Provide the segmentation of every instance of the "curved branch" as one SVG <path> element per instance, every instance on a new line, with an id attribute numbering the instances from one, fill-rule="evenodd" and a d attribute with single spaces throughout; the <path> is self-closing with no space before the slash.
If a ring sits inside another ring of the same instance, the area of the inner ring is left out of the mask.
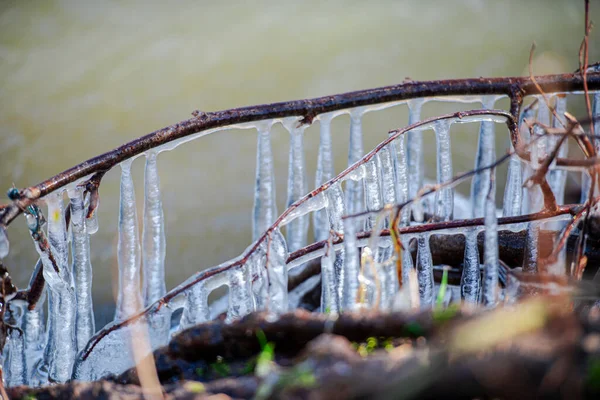
<path id="1" fill-rule="evenodd" d="M 547 93 L 580 91 L 584 89 L 584 82 L 580 73 L 541 76 L 534 78 L 538 86 L 528 77 L 487 78 L 408 82 L 402 84 L 317 98 L 246 107 L 206 113 L 194 111 L 194 117 L 156 131 L 134 140 L 115 149 L 86 161 L 34 186 L 20 190 L 20 197 L 5 208 L 0 218 L 0 227 L 5 227 L 20 214 L 22 210 L 41 197 L 79 179 L 100 171 L 106 171 L 125 160 L 166 143 L 209 129 L 249 122 L 295 116 L 302 117 L 302 123 L 310 124 L 320 114 L 363 106 L 427 97 L 440 97 L 474 95 L 508 95 L 511 99 L 511 115 L 518 117 L 523 96 L 539 94 L 538 87 Z M 588 90 L 600 90 L 600 74 L 588 74 L 586 81 Z M 509 124 L 512 139 L 516 139 L 517 118 Z"/>

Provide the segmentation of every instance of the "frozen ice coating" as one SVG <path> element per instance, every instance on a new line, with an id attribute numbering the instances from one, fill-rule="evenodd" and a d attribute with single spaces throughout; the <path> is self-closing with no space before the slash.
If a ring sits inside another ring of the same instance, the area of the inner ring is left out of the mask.
<path id="1" fill-rule="evenodd" d="M 307 193 L 307 186 L 305 170 L 304 147 L 304 135 L 305 125 L 299 126 L 299 122 L 297 118 L 288 118 L 284 120 L 284 125 L 290 134 L 290 148 L 288 170 L 287 208 Z M 303 215 L 290 222 L 287 226 L 286 233 L 289 251 L 294 251 L 299 249 L 306 245 L 308 229 L 308 216 Z"/>
<path id="2" fill-rule="evenodd" d="M 508 164 L 507 175 L 504 195 L 503 200 L 503 217 L 513 216 L 521 215 L 522 195 L 523 191 L 522 184 L 522 167 L 520 159 L 518 155 L 514 154 L 510 157 Z M 512 152 L 514 149 L 511 142 L 510 147 Z"/>
<path id="3" fill-rule="evenodd" d="M 36 369 L 36 364 L 41 364 L 46 342 L 46 337 L 44 313 L 45 305 L 46 289 L 44 288 L 43 292 L 34 309 L 26 311 L 23 322 L 24 350 L 25 355 L 26 383 L 30 385 L 38 385 L 47 381 L 47 376 L 42 379 L 33 375 L 38 375 Z M 31 289 L 32 281 L 42 267 L 43 268 L 41 260 L 37 261 L 29 286 Z"/>
<path id="4" fill-rule="evenodd" d="M 527 230 L 525 248 L 523 263 L 523 271 L 532 273 L 537 272 L 538 250 L 538 246 L 539 232 L 541 227 L 539 222 L 535 221 L 529 223 Z"/>
<path id="5" fill-rule="evenodd" d="M 499 261 L 498 238 L 498 228 L 496 212 L 495 195 L 495 180 L 493 180 L 487 196 L 486 197 L 484 221 L 485 227 L 484 256 L 484 268 L 482 288 L 482 294 L 483 304 L 489 307 L 496 306 L 498 299 L 498 275 Z M 492 169 L 492 177 L 495 172 Z"/>
<path id="6" fill-rule="evenodd" d="M 48 205 L 48 243 L 60 272 L 56 273 L 47 253 L 42 250 L 36 241 L 36 246 L 43 263 L 43 272 L 51 299 L 50 316 L 52 320 L 48 334 L 48 342 L 45 362 L 48 366 L 48 379 L 57 382 L 65 382 L 70 378 L 77 347 L 75 333 L 75 326 L 76 300 L 71 271 L 68 265 L 68 256 L 67 235 L 64 214 L 63 192 L 58 192 L 45 197 Z"/>
<path id="7" fill-rule="evenodd" d="M 495 160 L 495 131 L 493 122 L 483 121 L 480 127 L 477 151 L 474 168 L 477 170 L 492 164 Z M 486 169 L 474 175 L 472 181 L 470 198 L 472 210 L 472 218 L 482 217 L 484 213 L 485 200 L 490 187 L 490 170 Z M 482 103 L 484 108 L 493 110 L 496 98 L 487 95 Z"/>
<path id="8" fill-rule="evenodd" d="M 328 247 L 325 254 L 321 259 L 321 312 L 326 313 L 337 314 L 339 311 L 339 299 L 336 278 L 336 273 L 334 263 L 336 259 L 336 253 L 332 246 L 331 239 L 327 245 Z"/>
<path id="9" fill-rule="evenodd" d="M 469 303 L 478 303 L 479 299 L 480 277 L 480 267 L 478 246 L 477 239 L 477 229 L 471 229 L 465 235 L 465 249 L 463 269 L 461 279 L 461 284 L 460 288 L 462 298 Z"/>
<path id="10" fill-rule="evenodd" d="M 358 161 L 363 155 L 363 142 L 362 123 L 363 109 L 355 109 L 350 114 L 351 119 L 350 128 L 350 137 L 348 159 L 348 166 L 352 165 Z M 346 203 L 347 213 L 350 215 L 361 211 L 364 209 L 363 196 L 364 195 L 362 185 L 361 183 L 350 179 L 346 181 Z"/>
<path id="11" fill-rule="evenodd" d="M 248 263 L 250 270 L 251 282 L 251 286 L 255 307 L 258 310 L 264 310 L 268 308 L 269 298 L 269 280 L 266 263 L 266 243 L 260 245 L 260 248 L 249 258 Z"/>
<path id="12" fill-rule="evenodd" d="M 437 184 L 452 180 L 453 173 L 450 138 L 450 123 L 446 120 L 435 122 L 434 129 L 436 134 L 437 152 Z M 454 207 L 453 192 L 452 188 L 447 187 L 441 189 L 435 193 L 435 215 L 441 218 L 445 221 L 452 219 Z"/>
<path id="13" fill-rule="evenodd" d="M 405 139 L 405 135 L 400 135 L 389 146 L 391 152 L 395 167 L 396 202 L 398 204 L 406 202 L 409 198 L 409 177 L 407 169 L 407 163 Z M 401 210 L 400 223 L 403 226 L 407 226 L 410 221 L 410 207 L 405 207 Z"/>
<path id="14" fill-rule="evenodd" d="M 5 354 L 3 368 L 5 384 L 10 387 L 22 385 L 27 383 L 27 373 L 24 346 L 24 336 L 19 330 L 15 329 L 8 333 L 7 341 L 3 350 Z M 11 314 L 6 322 L 15 327 L 22 328 L 23 318 L 26 307 L 24 303 L 20 302 L 13 302 L 11 305 Z"/>
<path id="15" fill-rule="evenodd" d="M 0 226 L 0 259 L 5 257 L 8 255 L 10 246 L 9 245 L 8 236 L 7 238 L 6 232 L 4 227 Z"/>
<path id="16" fill-rule="evenodd" d="M 160 184 L 157 168 L 157 153 L 151 152 L 146 155 L 145 178 L 145 187 L 142 244 L 143 290 L 144 306 L 148 306 L 166 294 L 165 275 L 165 265 L 166 245 L 163 210 L 161 201 Z"/>
<path id="17" fill-rule="evenodd" d="M 315 182 L 315 188 L 317 188 L 334 177 L 335 173 L 333 159 L 331 132 L 331 126 L 332 116 L 328 114 L 320 117 L 320 138 L 319 149 Z M 319 241 L 326 240 L 329 236 L 329 226 L 327 214 L 325 210 L 315 211 L 313 219 L 315 241 Z"/>
<path id="18" fill-rule="evenodd" d="M 406 159 L 408 175 L 408 198 L 415 198 L 419 189 L 423 186 L 424 172 L 423 145 L 422 132 L 420 129 L 414 129 L 407 132 L 407 138 Z M 408 101 L 409 115 L 408 125 L 412 125 L 420 121 L 421 108 L 424 103 L 422 99 Z"/>
<path id="19" fill-rule="evenodd" d="M 379 153 L 381 172 L 381 179 L 383 202 L 385 204 L 396 204 L 396 193 L 394 161 L 393 156 L 395 148 L 391 144 L 381 149 Z"/>
<path id="20" fill-rule="evenodd" d="M 344 234 L 344 225 L 342 221 L 342 217 L 345 213 L 345 206 L 344 195 L 340 183 L 335 183 L 324 192 L 328 203 L 326 210 L 329 221 L 329 229 L 334 232 L 341 234 Z M 338 310 L 339 308 L 339 302 L 342 296 L 345 270 L 345 252 L 343 249 L 335 254 L 333 263 L 334 273 L 334 278 L 332 282 L 335 287 L 337 292 L 336 296 L 338 300 Z"/>
<path id="21" fill-rule="evenodd" d="M 402 251 L 402 285 L 407 285 L 409 282 L 411 271 L 414 271 L 414 266 L 412 256 L 409 251 Z M 410 237 L 402 237 L 402 244 L 405 249 L 409 249 L 410 241 Z"/>
<path id="22" fill-rule="evenodd" d="M 257 240 L 262 233 L 274 222 L 277 217 L 276 195 L 274 169 L 271 142 L 271 123 L 262 123 L 257 126 L 258 136 L 256 167 L 256 178 L 254 196 L 254 200 L 252 234 L 253 241 Z"/>
<path id="23" fill-rule="evenodd" d="M 207 286 L 208 282 L 207 280 L 199 282 L 186 291 L 186 299 L 180 323 L 179 329 L 182 330 L 210 320 L 210 312 L 208 302 L 208 297 L 211 291 Z"/>
<path id="24" fill-rule="evenodd" d="M 365 170 L 366 172 L 364 180 L 364 186 L 366 209 L 369 211 L 376 211 L 382 208 L 384 204 L 382 200 L 381 185 L 380 166 L 378 154 L 376 154 L 372 159 L 365 164 Z M 373 215 L 369 215 L 367 219 L 366 228 L 368 230 L 373 229 L 376 216 Z"/>
<path id="25" fill-rule="evenodd" d="M 600 92 L 596 92 L 593 96 L 592 107 L 592 117 L 594 120 L 594 131 L 595 135 L 600 135 Z M 582 186 L 580 202 L 583 203 L 587 201 L 590 189 L 591 179 L 587 171 L 582 171 Z M 596 152 L 600 153 L 600 139 L 597 137 L 592 140 L 595 145 Z"/>
<path id="26" fill-rule="evenodd" d="M 283 313 L 287 311 L 288 307 L 288 278 L 286 261 L 288 256 L 285 239 L 278 229 L 274 229 L 271 233 L 267 241 L 269 247 L 269 251 L 266 259 L 267 263 L 268 287 L 268 309 L 273 312 L 278 313 Z"/>
<path id="27" fill-rule="evenodd" d="M 419 290 L 420 303 L 423 308 L 425 308 L 433 306 L 435 297 L 433 269 L 433 264 L 429 241 L 429 234 L 420 234 L 417 239 L 417 256 L 416 265 Z"/>
<path id="28" fill-rule="evenodd" d="M 97 232 L 99 228 L 98 217 L 97 208 L 96 211 L 88 218 L 86 218 L 86 230 L 89 235 L 95 234 Z M 88 209 L 89 203 L 88 205 L 86 201 L 86 210 Z M 97 207 L 99 206 L 99 202 L 98 200 Z"/>
<path id="29" fill-rule="evenodd" d="M 135 195 L 132 177 L 131 176 L 131 167 L 132 161 L 128 160 L 121 164 L 120 208 L 118 230 L 118 245 L 119 285 L 115 318 L 116 321 L 124 319 L 136 313 L 143 305 L 140 290 L 140 249 Z"/>
<path id="30" fill-rule="evenodd" d="M 227 312 L 227 321 L 231 322 L 248 314 L 254 310 L 254 301 L 251 292 L 251 288 L 248 273 L 248 266 L 247 264 L 240 267 L 235 267 L 227 271 L 229 291 L 229 306 Z"/>
<path id="31" fill-rule="evenodd" d="M 72 270 L 74 278 L 76 301 L 76 333 L 77 351 L 82 350 L 95 332 L 95 325 L 92 298 L 92 268 L 90 260 L 90 247 L 89 238 L 85 216 L 86 211 L 84 205 L 83 192 L 83 188 L 78 188 L 69 191 L 71 214 L 71 224 L 72 240 L 71 244 L 72 264 Z"/>
<path id="32" fill-rule="evenodd" d="M 344 241 L 345 261 L 343 281 L 343 289 L 340 297 L 342 300 L 342 310 L 353 310 L 356 306 L 356 302 L 359 284 L 358 277 L 360 269 L 359 258 L 359 249 L 358 251 L 356 236 L 359 219 L 353 218 L 346 218 L 344 221 Z"/>

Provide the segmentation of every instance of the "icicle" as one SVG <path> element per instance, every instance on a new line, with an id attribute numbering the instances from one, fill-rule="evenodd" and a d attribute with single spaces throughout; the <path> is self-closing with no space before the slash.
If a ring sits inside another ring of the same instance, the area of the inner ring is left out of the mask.
<path id="1" fill-rule="evenodd" d="M 495 160 L 495 135 L 494 122 L 486 121 L 482 121 L 480 129 L 474 169 L 477 170 L 492 164 Z M 478 173 L 474 176 L 472 181 L 470 199 L 473 218 L 478 218 L 484 215 L 485 200 L 490 188 L 490 170 L 486 169 Z M 484 109 L 493 109 L 496 98 L 487 96 L 482 103 Z"/>
<path id="2" fill-rule="evenodd" d="M 423 185 L 424 170 L 423 147 L 422 131 L 418 129 L 414 129 L 407 132 L 407 139 L 406 160 L 408 171 L 408 199 L 415 198 L 419 190 Z M 416 123 L 420 120 L 421 108 L 425 101 L 420 100 L 413 100 L 408 102 L 409 114 L 409 125 Z M 413 205 L 413 210 L 422 209 L 420 205 Z"/>
<path id="3" fill-rule="evenodd" d="M 49 305 L 49 324 L 48 343 L 45 354 L 45 362 L 48 366 L 48 377 L 51 381 L 64 382 L 70 379 L 74 359 L 76 351 L 75 324 L 76 302 L 71 273 L 68 267 L 68 258 L 67 235 L 65 224 L 62 192 L 57 192 L 45 197 L 48 205 L 48 240 L 51 252 L 58 268 L 59 272 L 55 272 L 54 265 L 47 254 L 36 241 L 36 247 L 43 263 L 43 273 L 51 298 Z M 27 214 L 28 224 L 32 233 L 39 222 L 36 215 Z"/>
<path id="4" fill-rule="evenodd" d="M 556 198 L 557 204 L 564 204 L 564 199 L 566 183 L 567 171 L 559 169 L 550 169 L 548 176 L 548 182 Z M 554 117 L 552 126 L 555 128 L 567 127 L 566 119 L 565 119 L 564 114 L 566 111 L 566 96 L 557 95 L 556 98 L 555 111 L 558 118 Z M 568 153 L 568 140 L 565 140 L 561 146 L 557 155 L 560 158 L 567 157 Z M 552 137 L 550 149 L 552 151 L 560 139 L 559 137 Z"/>
<path id="5" fill-rule="evenodd" d="M 382 208 L 383 204 L 381 192 L 381 185 L 379 161 L 377 153 L 374 158 L 369 161 L 365 164 L 365 170 L 366 172 L 364 182 L 364 187 L 366 207 L 367 211 L 376 211 Z M 366 229 L 369 230 L 373 228 L 376 216 L 370 214 L 367 219 Z"/>
<path id="6" fill-rule="evenodd" d="M 306 194 L 307 190 L 305 171 L 304 148 L 304 135 L 305 125 L 298 126 L 299 122 L 297 118 L 289 118 L 284 121 L 284 125 L 290 134 L 290 151 L 289 156 L 288 179 L 287 207 Z M 294 251 L 299 249 L 306 245 L 308 226 L 308 216 L 301 216 L 288 224 L 286 232 L 288 246 L 290 251 Z"/>
<path id="7" fill-rule="evenodd" d="M 348 165 L 350 166 L 356 163 L 363 155 L 362 115 L 364 111 L 361 109 L 353 109 L 350 115 L 351 119 L 350 132 L 350 140 L 348 160 Z M 346 206 L 348 214 L 354 214 L 363 210 L 363 190 L 360 183 L 352 180 L 346 180 Z"/>
<path id="8" fill-rule="evenodd" d="M 144 220 L 142 238 L 143 291 L 144 306 L 148 306 L 166 294 L 165 273 L 164 264 L 166 252 L 166 243 L 164 227 L 164 218 L 161 199 L 160 184 L 157 168 L 157 153 L 151 152 L 147 154 L 145 172 Z"/>
<path id="9" fill-rule="evenodd" d="M 116 321 L 125 319 L 138 311 L 142 304 L 140 289 L 140 248 L 138 234 L 137 217 L 135 195 L 131 173 L 132 160 L 127 160 L 121 164 L 122 173 L 121 178 L 118 247 L 119 286 L 115 318 Z"/>
<path id="10" fill-rule="evenodd" d="M 522 195 L 523 190 L 522 185 L 522 169 L 521 162 L 518 155 L 515 154 L 510 157 L 507 174 L 503 203 L 503 217 L 521 215 Z M 511 142 L 510 147 L 511 151 L 514 149 Z"/>
<path id="11" fill-rule="evenodd" d="M 253 222 L 253 241 L 257 240 L 261 234 L 265 232 L 270 227 L 277 217 L 276 194 L 274 171 L 273 158 L 271 144 L 271 122 L 266 123 L 261 123 L 257 126 L 258 136 L 256 167 L 256 177 L 254 197 Z"/>
<path id="12" fill-rule="evenodd" d="M 465 235 L 465 249 L 463 269 L 461 279 L 461 294 L 465 301 L 469 303 L 477 303 L 479 298 L 480 276 L 480 267 L 478 246 L 477 239 L 477 229 L 467 231 Z"/>
<path id="13" fill-rule="evenodd" d="M 83 188 L 78 187 L 68 192 L 70 200 L 71 213 L 72 251 L 72 268 L 75 284 L 75 292 L 77 305 L 76 310 L 76 330 L 77 351 L 82 350 L 95 332 L 95 325 L 92 298 L 92 267 L 90 261 L 90 247 L 89 238 L 85 216 L 86 211 L 84 207 Z"/>
<path id="14" fill-rule="evenodd" d="M 208 302 L 208 298 L 211 292 L 207 287 L 207 280 L 195 284 L 191 288 L 186 291 L 186 300 L 181 320 L 179 329 L 182 330 L 210 320 L 210 312 Z"/>
<path id="15" fill-rule="evenodd" d="M 331 132 L 331 126 L 332 116 L 328 114 L 320 116 L 320 141 L 317 168 L 315 180 L 315 188 L 317 188 L 334 177 L 335 173 L 333 159 Z M 326 240 L 329 236 L 329 224 L 327 214 L 325 210 L 314 212 L 314 217 L 313 221 L 315 241 L 319 241 Z"/>
<path id="16" fill-rule="evenodd" d="M 23 324 L 24 347 L 26 374 L 27 379 L 25 383 L 34 387 L 47 383 L 47 374 L 39 374 L 38 367 L 43 361 L 43 350 L 46 343 L 46 339 L 44 319 L 44 305 L 46 294 L 45 286 L 41 295 L 34 309 L 26 311 Z M 29 285 L 30 290 L 34 280 L 41 268 L 43 268 L 42 261 L 38 260 L 34 269 Z"/>
<path id="17" fill-rule="evenodd" d="M 358 289 L 359 285 L 358 278 L 360 268 L 358 247 L 356 239 L 358 220 L 354 218 L 346 218 L 344 221 L 344 250 L 345 252 L 344 279 L 343 289 L 341 298 L 342 300 L 343 310 L 348 311 L 355 309 Z"/>
<path id="18" fill-rule="evenodd" d="M 367 245 L 362 249 L 360 271 L 358 279 L 360 284 L 359 293 L 359 301 L 363 306 L 370 307 L 380 306 L 382 294 L 385 284 L 382 280 L 386 277 L 381 273 L 380 252 L 383 250 L 381 246 L 382 242 L 380 234 L 386 219 L 386 215 L 379 213 L 376 218 L 371 229 L 371 234 Z"/>
<path id="19" fill-rule="evenodd" d="M 491 171 L 492 177 L 491 187 L 486 198 L 484 221 L 485 225 L 484 260 L 484 269 L 482 290 L 483 304 L 489 307 L 493 307 L 497 304 L 498 298 L 498 276 L 499 260 L 498 237 L 498 228 L 496 212 L 495 195 L 495 180 L 494 178 L 495 170 Z"/>
<path id="20" fill-rule="evenodd" d="M 27 378 L 25 383 L 30 386 L 35 387 L 48 383 L 48 375 L 42 371 L 39 371 L 39 365 L 43 363 L 44 347 L 46 344 L 46 336 L 44 320 L 44 302 L 46 295 L 46 289 L 44 288 L 40 297 L 34 309 L 26 311 L 23 326 L 23 334 L 25 342 L 25 367 L 27 371 Z M 42 261 L 38 260 L 29 285 L 30 289 L 33 280 L 42 266 Z"/>
<path id="21" fill-rule="evenodd" d="M 539 232 L 541 227 L 539 222 L 534 221 L 528 224 L 525 247 L 525 251 L 523 263 L 523 272 L 533 273 L 537 272 L 538 250 L 538 246 Z"/>
<path id="22" fill-rule="evenodd" d="M 444 120 L 435 123 L 434 128 L 436 134 L 437 150 L 437 183 L 447 182 L 451 180 L 453 175 L 452 160 L 450 140 L 450 126 L 449 122 Z M 454 206 L 453 193 L 453 189 L 448 187 L 440 190 L 435 193 L 435 215 L 446 221 L 452 219 Z"/>
<path id="23" fill-rule="evenodd" d="M 251 282 L 251 286 L 254 299 L 255 309 L 260 311 L 268 309 L 269 303 L 269 296 L 268 287 L 269 283 L 267 270 L 265 245 L 261 244 L 260 248 L 253 254 L 248 261 L 248 265 L 250 266 Z"/>
<path id="24" fill-rule="evenodd" d="M 286 262 L 288 255 L 285 239 L 278 229 L 275 229 L 267 240 L 269 247 L 267 262 L 268 285 L 269 301 L 269 310 L 279 314 L 286 312 L 288 308 L 288 288 L 288 279 Z"/>
<path id="25" fill-rule="evenodd" d="M 340 183 L 335 183 L 324 192 L 328 203 L 326 210 L 329 221 L 329 229 L 339 234 L 344 234 L 344 225 L 342 222 L 342 217 L 345 213 L 345 208 L 344 195 Z M 336 297 L 338 300 L 337 308 L 339 309 L 339 301 L 342 297 L 345 272 L 345 251 L 341 250 L 335 254 L 335 259 L 333 263 L 334 273 L 333 285 L 335 286 L 337 293 Z"/>
<path id="26" fill-rule="evenodd" d="M 393 153 L 394 149 L 396 153 L 393 157 L 395 164 L 395 170 L 396 198 L 397 203 L 400 204 L 406 202 L 409 198 L 409 187 L 406 151 L 404 137 L 406 135 L 401 135 L 391 143 L 390 149 Z M 405 207 L 401 210 L 400 223 L 403 226 L 408 226 L 410 219 L 410 207 Z"/>
<path id="27" fill-rule="evenodd" d="M 406 250 L 402 252 L 402 285 L 408 285 L 410 277 L 411 271 L 415 272 L 414 271 L 414 265 L 412 257 L 410 250 L 410 237 L 401 237 L 402 244 Z"/>
<path id="28" fill-rule="evenodd" d="M 396 196 L 395 173 L 392 153 L 395 147 L 388 145 L 380 150 L 379 156 L 381 168 L 381 180 L 383 200 L 384 204 L 396 204 Z"/>
<path id="29" fill-rule="evenodd" d="M 5 374 L 5 380 L 6 386 L 11 387 L 18 386 L 26 384 L 27 378 L 27 374 L 25 354 L 24 337 L 20 331 L 26 306 L 24 302 L 14 301 L 10 303 L 7 313 L 9 317 L 6 323 L 17 328 L 8 331 L 6 343 L 4 348 L 5 356 L 3 369 Z"/>
<path id="30" fill-rule="evenodd" d="M 421 307 L 425 308 L 433 306 L 435 297 L 433 271 L 433 263 L 429 243 L 429 234 L 422 234 L 418 236 L 417 243 L 417 267 L 416 265 L 419 288 L 419 294 Z"/>
<path id="31" fill-rule="evenodd" d="M 530 123 L 534 121 L 537 110 L 537 103 L 525 109 L 521 116 L 519 124 L 519 135 L 523 143 L 528 143 L 532 138 L 526 121 Z M 527 187 L 522 187 L 522 197 L 520 213 L 525 214 L 530 212 L 530 191 Z M 532 166 L 527 162 L 522 169 L 521 182 L 525 182 L 532 174 Z M 534 150 L 530 148 L 530 152 Z M 512 200 L 516 202 L 516 199 Z"/>
<path id="32" fill-rule="evenodd" d="M 321 312 L 329 314 L 337 314 L 339 311 L 339 303 L 334 264 L 336 258 L 336 254 L 333 248 L 330 240 L 328 243 L 328 248 L 325 255 L 321 259 Z"/>
<path id="33" fill-rule="evenodd" d="M 0 259 L 5 258 L 9 253 L 9 243 L 7 235 L 4 227 L 0 226 Z"/>
<path id="34" fill-rule="evenodd" d="M 227 321 L 231 322 L 248 314 L 254 310 L 254 302 L 251 293 L 250 283 L 248 277 L 247 265 L 242 265 L 244 266 L 231 268 L 227 273 L 229 281 L 229 306 L 227 312 Z"/>

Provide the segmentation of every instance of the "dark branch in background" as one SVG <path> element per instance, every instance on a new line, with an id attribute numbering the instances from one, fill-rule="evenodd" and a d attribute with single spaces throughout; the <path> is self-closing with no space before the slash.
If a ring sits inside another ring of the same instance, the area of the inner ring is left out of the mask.
<path id="1" fill-rule="evenodd" d="M 538 87 L 547 93 L 582 91 L 584 87 L 584 81 L 581 74 L 562 74 L 536 77 L 536 84 L 528 77 L 488 78 L 432 81 L 424 82 L 407 82 L 403 84 L 311 99 L 240 108 L 208 113 L 196 112 L 194 117 L 146 135 L 106 153 L 86 161 L 36 185 L 20 190 L 20 198 L 5 208 L 0 218 L 0 227 L 5 227 L 21 213 L 24 208 L 43 196 L 79 179 L 101 171 L 107 171 L 119 163 L 134 156 L 161 145 L 206 130 L 236 124 L 278 118 L 297 116 L 302 118 L 303 123 L 311 123 L 319 114 L 358 107 L 417 98 L 474 95 L 508 95 L 511 100 L 511 113 L 514 118 L 513 125 L 509 129 L 515 145 L 518 116 L 523 97 L 540 93 Z M 589 74 L 585 83 L 590 90 L 600 90 L 600 74 Z"/>

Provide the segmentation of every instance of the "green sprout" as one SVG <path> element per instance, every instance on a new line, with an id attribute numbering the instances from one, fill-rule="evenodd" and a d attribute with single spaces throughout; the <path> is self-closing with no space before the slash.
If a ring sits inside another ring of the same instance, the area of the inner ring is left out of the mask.
<path id="1" fill-rule="evenodd" d="M 221 356 L 217 356 L 217 361 L 211 364 L 210 365 L 213 371 L 222 377 L 226 377 L 229 376 L 230 372 L 230 368 L 228 364 L 224 362 L 224 360 Z"/>
<path id="2" fill-rule="evenodd" d="M 267 341 L 265 333 L 259 329 L 256 333 L 257 338 L 261 347 L 261 351 L 258 356 L 256 362 L 255 372 L 256 376 L 261 377 L 265 377 L 272 369 L 274 358 L 274 351 L 275 343 Z"/>
<path id="3" fill-rule="evenodd" d="M 448 270 L 449 269 L 445 268 L 443 270 L 443 274 L 442 279 L 436 301 L 436 308 L 440 309 L 442 307 L 443 303 L 446 293 L 448 282 Z"/>

